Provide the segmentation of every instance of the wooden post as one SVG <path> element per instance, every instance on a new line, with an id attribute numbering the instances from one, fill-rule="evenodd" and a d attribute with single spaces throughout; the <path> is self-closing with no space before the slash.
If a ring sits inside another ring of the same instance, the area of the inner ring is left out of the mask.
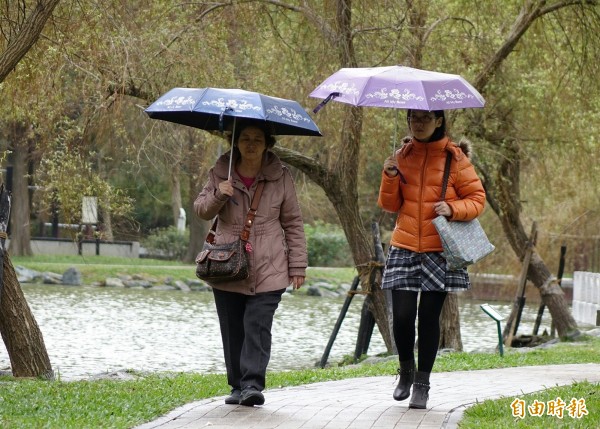
<path id="1" fill-rule="evenodd" d="M 356 276 L 353 281 L 351 288 L 348 293 L 339 315 L 328 343 L 323 354 L 319 364 L 320 368 L 325 368 L 332 347 L 339 331 L 344 318 L 349 308 L 351 302 L 354 296 L 359 284 L 360 279 L 359 276 Z"/>
<path id="2" fill-rule="evenodd" d="M 504 331 L 505 338 L 505 345 L 509 347 L 512 345 L 512 340 L 517 331 L 525 301 L 525 290 L 527 279 L 527 275 L 537 236 L 537 223 L 533 221 L 531 233 L 527 244 L 527 248 L 524 256 L 523 263 L 519 279 L 515 301 L 510 315 L 507 321 L 506 327 Z"/>
<path id="3" fill-rule="evenodd" d="M 361 315 L 357 339 L 354 357 L 354 362 L 357 362 L 361 356 L 367 353 L 372 335 L 375 325 L 375 319 L 370 309 L 373 304 L 371 303 L 372 299 L 370 295 L 366 295 L 361 311 Z"/>

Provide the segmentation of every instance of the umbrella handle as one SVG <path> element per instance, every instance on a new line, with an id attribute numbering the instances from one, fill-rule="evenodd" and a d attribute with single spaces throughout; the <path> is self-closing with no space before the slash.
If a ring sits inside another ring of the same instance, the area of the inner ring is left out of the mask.
<path id="1" fill-rule="evenodd" d="M 313 109 L 313 113 L 317 114 L 316 113 L 322 108 L 332 99 L 341 95 L 341 93 L 339 92 L 334 92 L 330 94 L 329 94 L 322 102 Z"/>

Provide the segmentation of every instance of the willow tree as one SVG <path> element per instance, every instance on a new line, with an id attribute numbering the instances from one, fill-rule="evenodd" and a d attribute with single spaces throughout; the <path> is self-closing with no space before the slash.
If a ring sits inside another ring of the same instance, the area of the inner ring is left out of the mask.
<path id="1" fill-rule="evenodd" d="M 495 77 L 500 82 L 510 75 L 509 55 L 515 51 L 520 43 L 526 44 L 528 33 L 535 39 L 541 35 L 547 43 L 545 47 L 566 57 L 557 62 L 556 57 L 548 54 L 533 61 L 520 61 L 526 67 L 539 67 L 538 73 L 546 67 L 556 67 L 546 78 L 555 85 L 554 96 L 550 105 L 554 106 L 553 114 L 560 117 L 565 106 L 561 104 L 566 98 L 559 95 L 574 81 L 579 82 L 595 75 L 595 59 L 598 55 L 600 20 L 600 4 L 595 1 L 559 1 L 528 1 L 522 6 L 501 42 L 480 68 L 473 82 L 474 86 L 486 95 L 494 97 Z M 540 138 L 554 138 L 542 129 L 523 133 L 514 132 L 523 127 L 517 115 L 520 111 L 528 122 L 534 119 L 536 109 L 548 109 L 548 99 L 542 97 L 520 104 L 514 103 L 510 105 L 495 97 L 495 110 L 474 116 L 469 130 L 474 138 L 488 145 L 489 158 L 477 163 L 485 180 L 488 201 L 501 222 L 505 235 L 518 258 L 522 261 L 526 253 L 528 237 L 524 220 L 521 192 L 521 165 L 526 155 L 524 150 L 528 145 L 532 150 L 540 149 Z M 548 307 L 559 336 L 565 338 L 578 334 L 577 325 L 570 312 L 563 292 L 540 254 L 535 249 L 526 276 L 539 290 L 543 303 Z M 579 135 L 571 134 L 576 138 L 588 139 L 591 127 Z M 598 85 L 588 85 L 587 95 L 598 89 Z M 561 63 L 570 65 L 570 72 L 566 72 Z M 568 118 L 574 113 L 569 109 L 565 112 Z M 559 80 L 551 78 L 554 73 L 560 76 Z M 534 70 L 527 70 L 528 74 L 535 74 Z M 520 51 L 514 56 L 523 56 Z"/>

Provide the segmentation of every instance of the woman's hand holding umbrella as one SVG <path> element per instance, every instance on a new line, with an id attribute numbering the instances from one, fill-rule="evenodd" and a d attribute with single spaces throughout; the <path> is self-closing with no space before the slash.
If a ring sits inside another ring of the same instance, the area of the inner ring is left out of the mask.
<path id="1" fill-rule="evenodd" d="M 230 197 L 233 195 L 234 189 L 231 182 L 231 179 L 227 180 L 226 180 L 219 183 L 219 189 L 221 193 Z"/>
<path id="2" fill-rule="evenodd" d="M 384 170 L 389 177 L 394 177 L 398 175 L 399 174 L 398 163 L 394 154 L 384 161 Z"/>
<path id="3" fill-rule="evenodd" d="M 223 181 L 219 183 L 219 190 L 221 194 L 226 195 L 230 198 L 233 203 L 237 205 L 238 204 L 236 200 L 232 198 L 234 191 L 234 189 L 231 181 L 231 177 L 227 180 Z"/>

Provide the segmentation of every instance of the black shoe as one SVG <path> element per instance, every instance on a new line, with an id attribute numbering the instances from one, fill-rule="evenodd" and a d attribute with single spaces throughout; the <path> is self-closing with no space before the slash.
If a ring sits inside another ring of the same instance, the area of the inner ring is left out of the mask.
<path id="1" fill-rule="evenodd" d="M 415 372 L 414 363 L 413 359 L 412 361 L 400 362 L 401 366 L 398 370 L 398 374 L 400 378 L 398 384 L 393 393 L 393 398 L 397 401 L 401 401 L 406 399 L 410 396 L 410 392 L 412 385 L 414 381 Z"/>
<path id="2" fill-rule="evenodd" d="M 426 409 L 427 403 L 429 396 L 430 383 L 429 381 L 430 377 L 430 373 L 420 371 L 416 371 L 413 386 L 412 395 L 409 404 L 409 408 L 422 409 Z"/>
<path id="3" fill-rule="evenodd" d="M 409 404 L 409 408 L 420 409 L 426 409 L 427 403 L 429 397 L 428 393 L 430 388 L 429 384 L 415 382 L 413 385 L 413 390 L 411 398 Z"/>
<path id="4" fill-rule="evenodd" d="M 265 401 L 264 395 L 254 387 L 246 387 L 241 393 L 239 404 L 241 405 L 248 406 L 263 405 Z"/>
<path id="5" fill-rule="evenodd" d="M 225 398 L 225 404 L 239 404 L 241 396 L 241 390 L 237 388 L 233 388 L 230 395 Z"/>

